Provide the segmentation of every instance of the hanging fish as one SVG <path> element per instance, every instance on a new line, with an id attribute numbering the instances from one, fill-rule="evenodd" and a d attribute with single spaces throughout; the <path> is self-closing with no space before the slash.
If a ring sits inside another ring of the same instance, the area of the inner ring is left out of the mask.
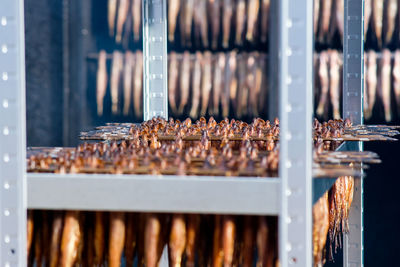
<path id="1" fill-rule="evenodd" d="M 314 263 L 318 266 L 322 266 L 324 262 L 323 261 L 323 252 L 324 250 L 330 223 L 329 218 L 328 194 L 326 193 L 316 202 L 318 203 L 314 204 L 312 212 L 313 216 L 313 255 Z"/>
<path id="2" fill-rule="evenodd" d="M 126 117 L 129 113 L 131 102 L 132 82 L 133 78 L 134 56 L 132 52 L 128 50 L 125 54 L 124 76 L 123 84 L 124 92 L 124 100 L 123 113 Z"/>
<path id="3" fill-rule="evenodd" d="M 384 0 L 372 0 L 372 23 L 375 34 L 378 44 L 379 47 L 383 46 L 382 45 L 382 36 L 383 18 Z"/>
<path id="4" fill-rule="evenodd" d="M 270 231 L 268 223 L 268 219 L 264 216 L 261 216 L 258 218 L 256 238 L 256 242 L 258 254 L 256 266 L 273 266 L 273 258 L 269 255 L 271 250 L 270 246 L 272 245 L 269 239 L 270 239 Z"/>
<path id="5" fill-rule="evenodd" d="M 233 216 L 228 215 L 224 215 L 222 218 L 222 231 L 221 235 L 222 237 L 223 259 L 224 266 L 232 266 L 233 262 L 235 244 L 236 234 L 236 224 Z"/>
<path id="6" fill-rule="evenodd" d="M 50 261 L 49 266 L 51 267 L 55 267 L 59 266 L 59 259 L 60 253 L 59 255 L 60 248 L 63 229 L 63 213 L 59 211 L 55 211 L 53 214 L 51 233 L 50 254 Z"/>
<path id="7" fill-rule="evenodd" d="M 365 42 L 366 38 L 370 22 L 371 15 L 372 11 L 371 2 L 372 1 L 374 0 L 364 0 L 364 40 Z"/>
<path id="8" fill-rule="evenodd" d="M 141 21 L 142 17 L 142 10 L 141 6 L 142 4 L 142 0 L 132 0 L 131 11 L 132 16 L 133 20 L 133 27 L 134 41 L 138 41 L 140 38 Z"/>
<path id="9" fill-rule="evenodd" d="M 168 95 L 169 103 L 171 110 L 173 114 L 177 114 L 178 110 L 177 111 L 176 97 L 176 93 L 178 85 L 178 76 L 179 70 L 177 55 L 176 53 L 172 51 L 169 55 L 169 71 L 168 84 L 169 82 L 168 91 Z"/>
<path id="10" fill-rule="evenodd" d="M 210 94 L 211 94 L 212 82 L 212 54 L 208 51 L 207 50 L 204 54 L 204 61 L 202 73 L 202 88 L 201 92 L 202 96 L 201 109 L 200 116 L 205 116 L 207 108 L 209 104 Z"/>
<path id="11" fill-rule="evenodd" d="M 368 53 L 364 52 L 364 61 L 363 78 L 364 82 L 363 89 L 363 105 L 364 117 L 368 110 L 368 98 L 367 75 L 368 71 L 367 58 L 367 54 Z"/>
<path id="12" fill-rule="evenodd" d="M 94 265 L 99 266 L 103 263 L 105 251 L 105 224 L 106 222 L 105 217 L 105 213 L 96 211 L 95 213 L 94 222 L 94 241 L 93 239 L 94 247 Z"/>
<path id="13" fill-rule="evenodd" d="M 122 53 L 118 51 L 114 51 L 113 53 L 113 57 L 111 75 L 111 80 L 110 85 L 111 89 L 112 107 L 112 114 L 115 115 L 118 113 L 119 88 L 119 84 L 121 76 L 121 74 L 123 66 L 123 58 Z"/>
<path id="14" fill-rule="evenodd" d="M 243 262 L 242 266 L 245 267 L 249 267 L 253 266 L 254 246 L 255 237 L 254 226 L 254 218 L 251 216 L 245 216 L 244 220 L 243 231 Z"/>
<path id="15" fill-rule="evenodd" d="M 246 23 L 246 1 L 244 0 L 236 0 L 236 28 L 235 41 L 236 45 L 242 45 L 243 43 L 243 34 L 245 29 Z"/>
<path id="16" fill-rule="evenodd" d="M 397 105 L 398 112 L 400 115 L 400 50 L 396 50 L 395 54 L 394 55 L 394 64 L 392 72 L 393 78 L 393 85 L 396 103 Z"/>
<path id="17" fill-rule="evenodd" d="M 268 34 L 269 20 L 270 4 L 270 0 L 262 0 L 261 3 L 261 42 L 264 43 L 267 41 Z"/>
<path id="18" fill-rule="evenodd" d="M 133 266 L 135 255 L 136 248 L 137 244 L 137 233 L 138 229 L 137 218 L 135 214 L 133 213 L 127 213 L 126 216 L 126 230 L 125 245 L 124 252 L 126 260 L 126 266 Z"/>
<path id="19" fill-rule="evenodd" d="M 214 218 L 214 228 L 213 239 L 213 243 L 212 248 L 213 246 L 212 262 L 212 266 L 222 266 L 223 260 L 223 255 L 222 238 L 221 219 L 221 215 L 215 215 Z"/>
<path id="20" fill-rule="evenodd" d="M 319 62 L 319 67 L 318 74 L 320 82 L 321 89 L 320 98 L 316 112 L 319 117 L 320 115 L 320 117 L 324 115 L 326 110 L 327 110 L 327 99 L 329 90 L 329 86 L 328 65 L 328 55 L 326 51 L 324 51 L 320 53 Z"/>
<path id="21" fill-rule="evenodd" d="M 191 214 L 187 215 L 187 232 L 185 253 L 186 255 L 186 266 L 189 267 L 194 267 L 195 265 L 195 255 L 199 240 L 202 237 L 199 232 L 200 232 L 200 215 L 194 214 Z"/>
<path id="22" fill-rule="evenodd" d="M 66 211 L 64 219 L 64 225 L 61 242 L 61 254 L 59 266 L 62 267 L 72 267 L 76 262 L 78 258 L 79 243 L 81 238 L 82 232 L 80 221 L 81 212 L 77 211 Z"/>
<path id="23" fill-rule="evenodd" d="M 111 37 L 114 36 L 115 23 L 115 19 L 117 10 L 117 0 L 108 0 L 108 18 L 109 34 Z"/>
<path id="24" fill-rule="evenodd" d="M 211 45 L 212 49 L 217 49 L 218 44 L 218 40 L 220 29 L 221 9 L 221 0 L 208 0 L 209 8 L 209 19 L 211 22 L 211 31 L 212 41 Z"/>
<path id="25" fill-rule="evenodd" d="M 257 72 L 261 72 L 261 80 L 262 78 L 261 84 L 260 95 L 258 98 L 258 103 L 259 111 L 261 112 L 265 111 L 265 110 L 267 106 L 268 84 L 268 72 L 267 65 L 266 61 L 264 57 L 260 57 L 258 60 L 258 65 Z"/>
<path id="26" fill-rule="evenodd" d="M 27 257 L 29 260 L 32 243 L 34 232 L 34 217 L 33 212 L 32 210 L 28 210 L 27 219 Z"/>
<path id="27" fill-rule="evenodd" d="M 320 18 L 319 14 L 320 10 L 320 0 L 314 0 L 314 3 L 313 8 L 314 6 L 313 15 L 313 27 L 314 35 L 318 34 L 317 33 L 319 22 L 319 18 Z"/>
<path id="28" fill-rule="evenodd" d="M 170 42 L 174 42 L 176 26 L 176 23 L 180 7 L 180 0 L 168 0 L 168 37 Z"/>
<path id="29" fill-rule="evenodd" d="M 185 11 L 184 24 L 184 33 L 186 41 L 185 42 L 190 48 L 191 44 L 191 39 L 192 25 L 194 9 L 194 0 L 187 0 L 185 1 L 184 2 Z"/>
<path id="30" fill-rule="evenodd" d="M 225 94 L 228 93 L 230 102 L 231 102 L 234 109 L 235 111 L 237 108 L 237 91 L 238 83 L 236 74 L 237 66 L 237 51 L 234 50 L 229 53 L 227 61 L 228 66 L 227 67 L 225 71 Z M 228 101 L 227 108 L 228 110 L 225 110 L 223 113 L 228 115 L 222 115 L 225 117 L 229 115 L 229 107 L 229 103 Z"/>
<path id="31" fill-rule="evenodd" d="M 144 234 L 144 259 L 146 267 L 158 267 L 158 244 L 160 236 L 161 228 L 160 220 L 157 215 L 153 214 L 146 215 Z"/>
<path id="32" fill-rule="evenodd" d="M 330 22 L 331 18 L 331 14 L 332 0 L 321 0 L 320 4 L 321 12 L 321 17 L 319 23 L 319 30 L 318 34 L 319 38 L 319 42 L 323 43 L 328 35 Z"/>
<path id="33" fill-rule="evenodd" d="M 333 109 L 333 115 L 334 119 L 340 119 L 340 111 L 339 107 L 340 95 L 340 91 L 341 87 L 340 82 L 340 68 L 341 60 L 339 56 L 339 54 L 337 50 L 330 50 L 329 53 L 329 74 L 330 86 L 329 84 L 330 90 L 329 89 L 330 94 L 330 98 Z"/>
<path id="34" fill-rule="evenodd" d="M 233 0 L 223 0 L 223 42 L 222 44 L 223 48 L 228 48 L 229 44 L 230 32 L 231 28 L 231 24 L 233 12 Z"/>
<path id="35" fill-rule="evenodd" d="M 392 39 L 395 28 L 397 15 L 398 13 L 398 0 L 387 0 L 385 2 L 384 17 L 383 15 L 384 20 L 383 31 L 385 35 L 384 38 L 386 46 L 388 44 L 389 44 Z"/>
<path id="36" fill-rule="evenodd" d="M 333 3 L 335 12 L 334 17 L 335 22 L 334 25 L 335 30 L 338 30 L 341 40 L 343 40 L 344 26 L 344 0 L 335 0 L 334 5 Z M 335 32 L 336 31 L 332 31 L 331 36 L 331 41 L 333 36 L 333 35 Z"/>
<path id="37" fill-rule="evenodd" d="M 381 69 L 381 74 L 380 87 L 383 105 L 384 107 L 385 118 L 386 122 L 390 122 L 391 120 L 391 66 L 391 54 L 389 50 L 385 49 L 382 54 Z"/>
<path id="38" fill-rule="evenodd" d="M 103 107 L 104 97 L 106 93 L 108 76 L 107 75 L 107 65 L 106 67 L 107 55 L 104 49 L 99 52 L 98 63 L 97 78 L 96 96 L 97 108 L 97 112 L 98 116 L 102 116 L 103 112 Z"/>
<path id="39" fill-rule="evenodd" d="M 207 47 L 209 46 L 208 35 L 208 29 L 207 8 L 207 1 L 203 0 L 195 0 L 194 5 L 194 18 L 195 30 L 199 36 L 200 41 L 201 40 L 203 47 Z"/>
<path id="40" fill-rule="evenodd" d="M 254 34 L 255 34 L 256 26 L 258 19 L 258 15 L 260 7 L 260 3 L 259 0 L 248 0 L 247 19 L 247 29 L 246 38 L 249 42 L 253 42 Z"/>
<path id="41" fill-rule="evenodd" d="M 211 114 L 215 115 L 219 115 L 219 107 L 221 96 L 223 85 L 224 83 L 223 78 L 225 66 L 226 65 L 225 54 L 223 53 L 219 53 L 215 62 L 214 67 L 213 91 L 213 109 Z"/>
<path id="42" fill-rule="evenodd" d="M 187 104 L 189 99 L 190 81 L 190 53 L 186 50 L 183 55 L 182 64 L 181 63 L 180 82 L 180 102 L 178 110 L 178 114 L 183 114 L 184 109 Z"/>
<path id="43" fill-rule="evenodd" d="M 237 116 L 240 118 L 245 115 L 247 114 L 248 96 L 248 88 L 246 76 L 247 76 L 247 71 L 246 67 L 247 63 L 247 54 L 245 53 L 241 53 L 239 62 L 238 67 L 238 85 L 239 83 L 238 92 L 238 108 L 236 111 Z"/>
<path id="44" fill-rule="evenodd" d="M 119 267 L 121 263 L 121 259 L 124 247 L 125 241 L 125 234 L 126 230 L 125 219 L 125 213 L 121 212 L 111 212 L 109 216 L 109 237 L 108 260 L 108 267 Z"/>
<path id="45" fill-rule="evenodd" d="M 192 106 L 190 112 L 190 117 L 195 118 L 197 118 L 200 104 L 201 90 L 201 81 L 202 71 L 201 73 L 202 67 L 202 55 L 199 51 L 198 53 L 197 51 L 193 69 L 192 90 L 192 97 L 193 101 L 192 102 Z"/>
<path id="46" fill-rule="evenodd" d="M 368 92 L 367 90 L 368 96 L 368 110 L 365 115 L 367 120 L 371 118 L 372 114 L 372 113 L 376 99 L 377 85 L 377 64 L 376 53 L 372 50 L 371 49 L 368 53 L 367 60 L 368 64 L 367 71 L 368 69 L 367 76 L 367 84 Z"/>
<path id="47" fill-rule="evenodd" d="M 182 257 L 185 249 L 186 243 L 186 224 L 184 215 L 180 214 L 173 214 L 171 222 L 171 229 L 169 239 L 169 244 L 170 266 L 181 266 L 182 262 Z"/>
<path id="48" fill-rule="evenodd" d="M 121 43 L 122 37 L 122 33 L 124 24 L 126 21 L 129 11 L 129 7 L 130 1 L 128 0 L 119 0 L 118 14 L 117 18 L 116 35 L 116 41 L 117 43 Z"/>
<path id="49" fill-rule="evenodd" d="M 259 54 L 255 52 L 250 54 L 247 60 L 247 83 L 249 87 L 249 102 L 248 109 L 250 114 L 256 117 L 258 116 L 258 96 L 261 84 L 261 77 L 260 72 L 257 72 L 257 67 L 256 60 L 259 56 Z"/>
<path id="50" fill-rule="evenodd" d="M 141 51 L 137 50 L 136 53 L 136 62 L 134 72 L 134 93 L 133 95 L 134 99 L 133 99 L 135 114 L 136 117 L 139 118 L 143 116 L 142 110 L 143 96 L 143 55 Z"/>

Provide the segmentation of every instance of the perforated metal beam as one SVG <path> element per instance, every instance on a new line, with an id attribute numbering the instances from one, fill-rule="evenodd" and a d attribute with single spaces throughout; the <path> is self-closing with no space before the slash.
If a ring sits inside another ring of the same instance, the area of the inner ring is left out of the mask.
<path id="1" fill-rule="evenodd" d="M 25 152 L 26 148 L 25 139 L 25 99 L 24 22 L 23 0 L 1 0 L 0 5 L 0 265 L 8 267 L 13 266 L 26 267 L 26 205 Z"/>
<path id="2" fill-rule="evenodd" d="M 166 13 L 167 7 L 166 0 L 143 0 L 142 4 L 143 38 L 143 91 L 143 96 L 144 120 L 148 120 L 154 117 L 162 117 L 168 120 L 168 97 L 167 68 L 168 64 L 167 57 L 167 20 Z"/>
<path id="3" fill-rule="evenodd" d="M 312 219 L 311 215 L 312 203 L 312 131 L 312 66 L 313 44 L 313 0 L 297 1 L 281 0 L 279 8 L 280 57 L 279 74 L 280 112 L 280 136 L 280 164 L 279 171 L 282 182 L 281 195 L 281 210 L 279 220 L 279 234 L 280 262 L 282 267 L 295 266 L 312 266 Z"/>

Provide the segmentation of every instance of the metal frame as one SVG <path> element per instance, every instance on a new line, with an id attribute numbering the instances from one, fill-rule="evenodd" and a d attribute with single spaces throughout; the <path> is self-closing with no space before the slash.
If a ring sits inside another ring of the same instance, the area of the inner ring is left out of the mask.
<path id="1" fill-rule="evenodd" d="M 28 197 L 30 208 L 133 210 L 170 212 L 189 212 L 280 215 L 280 261 L 282 267 L 291 265 L 312 266 L 311 237 L 312 175 L 311 171 L 312 67 L 312 0 L 298 1 L 279 0 L 279 43 L 275 46 L 279 51 L 279 74 L 281 133 L 281 150 L 280 179 L 267 179 L 245 178 L 228 179 L 224 177 L 193 177 L 189 178 L 178 176 L 165 177 L 149 176 L 90 175 L 79 174 L 73 175 L 32 174 L 28 175 L 28 194 L 26 194 L 25 165 L 25 113 L 23 0 L 3 0 L 0 5 L 0 108 L 0 126 L 3 134 L 0 139 L 1 200 L 0 235 L 0 263 L 4 266 L 26 266 L 26 197 Z M 143 0 L 144 68 L 144 120 L 156 115 L 167 118 L 167 113 L 166 0 Z M 352 118 L 355 123 L 362 122 L 362 100 L 362 30 L 362 0 L 345 0 L 345 14 L 344 75 L 344 115 Z M 345 265 L 362 265 L 362 180 L 358 180 L 350 221 L 355 228 L 345 240 Z M 357 108 L 351 108 L 352 102 Z"/>
<path id="2" fill-rule="evenodd" d="M 0 4 L 0 122 L 0 211 L 0 266 L 26 266 L 26 171 L 25 104 L 25 61 L 23 0 L 2 0 Z"/>
<path id="3" fill-rule="evenodd" d="M 143 0 L 142 10 L 143 32 L 143 95 L 144 121 L 149 120 L 155 117 L 162 117 L 168 120 L 168 103 L 167 62 L 167 7 L 166 0 Z"/>

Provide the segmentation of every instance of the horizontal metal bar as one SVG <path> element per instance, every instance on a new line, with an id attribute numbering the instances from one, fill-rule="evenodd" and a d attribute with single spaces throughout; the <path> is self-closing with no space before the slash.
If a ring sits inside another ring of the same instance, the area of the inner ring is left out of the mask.
<path id="1" fill-rule="evenodd" d="M 165 176 L 143 175 L 75 174 L 52 174 L 28 173 L 28 209 L 64 209 L 124 211 L 172 212 L 193 213 L 246 214 L 271 215 L 279 215 L 280 202 L 280 178 L 238 178 L 195 176 Z"/>

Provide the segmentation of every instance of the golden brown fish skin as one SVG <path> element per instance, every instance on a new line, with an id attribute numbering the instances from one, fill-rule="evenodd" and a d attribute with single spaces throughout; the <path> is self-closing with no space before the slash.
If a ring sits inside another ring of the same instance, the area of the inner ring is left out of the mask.
<path id="1" fill-rule="evenodd" d="M 32 210 L 28 210 L 27 215 L 27 256 L 28 260 L 30 258 L 30 254 L 32 243 L 34 232 L 34 215 Z"/>
<path id="2" fill-rule="evenodd" d="M 268 35 L 269 20 L 270 0 L 261 0 L 261 42 L 264 43 L 267 41 Z"/>
<path id="3" fill-rule="evenodd" d="M 253 263 L 253 252 L 255 236 L 254 229 L 254 218 L 250 216 L 246 216 L 244 219 L 243 242 L 243 262 L 242 266 L 245 267 L 251 267 Z"/>
<path id="4" fill-rule="evenodd" d="M 226 69 L 225 82 L 226 80 L 225 86 L 225 90 L 229 90 L 229 99 L 235 111 L 237 108 L 237 94 L 238 82 L 236 74 L 237 68 L 237 51 L 234 50 L 229 53 L 227 61 L 228 66 Z M 227 113 L 229 114 L 229 108 Z M 229 102 L 228 104 L 228 109 L 229 107 Z"/>
<path id="5" fill-rule="evenodd" d="M 231 28 L 231 24 L 233 12 L 233 0 L 223 0 L 223 7 L 222 5 L 223 11 L 223 42 L 222 44 L 223 48 L 228 48 L 229 44 L 230 32 Z"/>
<path id="6" fill-rule="evenodd" d="M 205 116 L 207 108 L 209 104 L 210 94 L 211 94 L 212 82 L 212 54 L 208 51 L 207 50 L 204 54 L 204 63 L 202 73 L 202 89 L 201 93 L 202 97 L 201 108 L 200 116 Z"/>
<path id="7" fill-rule="evenodd" d="M 344 24 L 344 1 L 342 0 L 335 0 L 334 4 L 333 2 L 335 12 L 334 16 L 335 22 L 334 24 L 336 29 L 337 29 L 341 38 L 341 40 L 343 40 Z M 333 37 L 334 32 L 332 32 L 332 36 L 330 37 Z"/>
<path id="8" fill-rule="evenodd" d="M 185 10 L 185 21 L 184 26 L 185 38 L 186 40 L 185 42 L 190 48 L 191 44 L 191 33 L 193 17 L 194 9 L 194 0 L 186 0 L 185 2 L 184 0 Z"/>
<path id="9" fill-rule="evenodd" d="M 397 110 L 398 110 L 400 114 L 400 50 L 396 50 L 394 54 L 394 63 L 392 71 L 393 81 L 393 86 L 395 97 L 396 102 L 397 106 Z"/>
<path id="10" fill-rule="evenodd" d="M 258 219 L 257 231 L 256 236 L 256 240 L 258 255 L 256 265 L 258 267 L 272 267 L 272 257 L 269 256 L 270 251 L 268 250 L 271 250 L 269 240 L 269 227 L 267 218 L 264 216 L 260 216 Z"/>
<path id="11" fill-rule="evenodd" d="M 112 114 L 115 114 L 114 115 L 118 113 L 119 87 L 120 78 L 123 65 L 123 58 L 122 53 L 118 51 L 114 51 L 113 54 L 112 67 L 111 74 L 110 89 L 111 87 L 112 108 Z"/>
<path id="12" fill-rule="evenodd" d="M 94 247 L 94 265 L 99 266 L 103 263 L 105 251 L 105 224 L 106 220 L 105 216 L 106 216 L 104 212 L 95 212 L 94 219 L 94 241 L 93 239 Z"/>
<path id="13" fill-rule="evenodd" d="M 50 262 L 49 266 L 52 267 L 57 267 L 59 263 L 59 255 L 61 239 L 63 230 L 63 213 L 59 211 L 55 211 L 53 214 L 51 239 L 50 248 Z"/>
<path id="14" fill-rule="evenodd" d="M 117 0 L 108 0 L 108 18 L 109 34 L 110 36 L 114 36 L 115 20 L 117 9 Z"/>
<path id="15" fill-rule="evenodd" d="M 329 62 L 330 68 L 329 66 L 330 86 L 330 90 L 329 90 L 331 102 L 333 109 L 333 115 L 334 119 L 340 119 L 340 111 L 339 107 L 340 95 L 340 68 L 341 60 L 339 56 L 339 54 L 337 50 L 330 50 L 329 53 Z"/>
<path id="16" fill-rule="evenodd" d="M 186 246 L 185 250 L 186 258 L 186 266 L 189 267 L 194 267 L 195 265 L 195 255 L 199 240 L 198 240 L 200 236 L 201 239 L 200 230 L 200 215 L 194 214 L 191 214 L 187 215 L 187 229 Z"/>
<path id="17" fill-rule="evenodd" d="M 170 266 L 175 267 L 180 267 L 182 263 L 182 257 L 185 250 L 186 242 L 186 225 L 185 218 L 183 214 L 173 214 L 171 222 L 171 227 L 169 239 L 169 244 Z"/>
<path id="18" fill-rule="evenodd" d="M 236 0 L 236 30 L 235 41 L 236 45 L 242 45 L 243 43 L 243 33 L 245 28 L 246 22 L 246 1 L 244 0 Z"/>
<path id="19" fill-rule="evenodd" d="M 256 52 L 252 52 L 249 56 L 247 60 L 247 81 L 249 88 L 249 102 L 248 109 L 250 114 L 255 117 L 258 117 L 258 94 L 260 89 L 261 83 L 261 73 L 257 71 L 257 67 L 256 60 L 259 56 L 260 55 Z"/>
<path id="20" fill-rule="evenodd" d="M 129 112 L 131 101 L 132 83 L 133 77 L 134 56 L 132 52 L 128 50 L 125 54 L 124 76 L 123 84 L 124 90 L 124 100 L 123 113 L 126 117 L 129 113 Z"/>
<path id="21" fill-rule="evenodd" d="M 178 110 L 178 114 L 183 114 L 184 109 L 187 104 L 189 99 L 190 81 L 190 53 L 186 50 L 183 54 L 182 65 L 181 63 L 180 82 L 180 95 L 181 97 L 179 106 Z"/>
<path id="22" fill-rule="evenodd" d="M 106 62 L 107 60 L 107 55 L 104 49 L 99 52 L 98 64 L 97 75 L 96 102 L 97 100 L 97 112 L 98 116 L 102 116 L 103 112 L 103 107 L 104 97 L 106 93 L 108 77 L 107 70 Z"/>
<path id="23" fill-rule="evenodd" d="M 116 41 L 117 43 L 121 43 L 122 37 L 122 33 L 124 24 L 126 21 L 129 11 L 129 7 L 130 1 L 128 0 L 119 0 L 118 13 L 117 19 L 116 36 Z"/>
<path id="24" fill-rule="evenodd" d="M 131 10 L 133 21 L 133 27 L 134 41 L 138 41 L 140 38 L 141 27 L 142 9 L 141 4 L 142 6 L 142 0 L 132 0 Z"/>
<path id="25" fill-rule="evenodd" d="M 218 39 L 220 28 L 221 8 L 221 0 L 208 0 L 209 10 L 209 19 L 211 22 L 211 32 L 212 40 L 211 45 L 212 49 L 217 49 L 218 45 Z"/>
<path id="26" fill-rule="evenodd" d="M 326 51 L 324 51 L 320 53 L 319 62 L 318 77 L 319 75 L 321 89 L 320 98 L 318 106 L 316 112 L 319 117 L 323 116 L 326 110 L 328 92 L 329 90 L 329 86 L 328 65 L 328 55 Z"/>
<path id="27" fill-rule="evenodd" d="M 247 28 L 246 39 L 251 42 L 253 42 L 256 26 L 258 19 L 258 15 L 260 7 L 260 3 L 259 0 L 248 0 L 247 19 Z"/>
<path id="28" fill-rule="evenodd" d="M 314 264 L 323 264 L 323 251 L 325 247 L 326 240 L 329 228 L 329 212 L 328 197 L 328 193 L 326 193 L 314 204 L 313 209 L 313 252 Z"/>
<path id="29" fill-rule="evenodd" d="M 207 47 L 209 46 L 208 33 L 208 29 L 207 10 L 207 1 L 203 0 L 196 0 L 197 3 L 196 8 L 195 17 L 197 13 L 201 39 L 202 41 L 203 47 Z"/>
<path id="30" fill-rule="evenodd" d="M 108 262 L 110 267 L 119 267 L 121 263 L 121 259 L 124 247 L 125 241 L 125 233 L 126 229 L 125 220 L 125 213 L 121 212 L 111 212 L 109 216 L 109 239 L 108 258 Z"/>
<path id="31" fill-rule="evenodd" d="M 64 219 L 64 227 L 62 235 L 61 244 L 61 256 L 59 266 L 62 267 L 72 267 L 76 263 L 78 256 L 79 242 L 81 237 L 82 231 L 81 226 L 79 221 L 80 215 L 80 211 L 66 211 Z"/>
<path id="32" fill-rule="evenodd" d="M 192 97 L 193 101 L 192 102 L 192 106 L 190 112 L 190 117 L 195 118 L 197 118 L 198 114 L 199 104 L 200 106 L 201 88 L 201 78 L 202 72 L 201 74 L 202 66 L 202 54 L 199 52 L 197 52 L 193 69 L 192 88 Z"/>
<path id="33" fill-rule="evenodd" d="M 178 72 L 179 65 L 177 57 L 177 55 L 174 51 L 169 54 L 169 71 L 168 84 L 169 82 L 168 91 L 168 95 L 169 103 L 171 110 L 173 114 L 177 114 L 178 112 L 176 101 L 176 92 L 178 85 L 178 76 L 179 70 Z"/>
<path id="34" fill-rule="evenodd" d="M 383 31 L 385 35 L 384 37 L 385 43 L 385 44 L 389 44 L 392 39 L 395 28 L 397 15 L 398 11 L 398 0 L 386 0 L 385 3 L 384 20 Z"/>
<path id="35" fill-rule="evenodd" d="M 238 68 L 238 82 L 239 86 L 238 91 L 238 108 L 236 111 L 236 115 L 240 118 L 244 115 L 248 114 L 247 113 L 248 99 L 248 92 L 249 90 L 246 77 L 247 71 L 246 64 L 247 66 L 247 54 L 245 53 L 241 53 L 241 57 L 239 61 Z"/>
<path id="36" fill-rule="evenodd" d="M 331 18 L 331 14 L 332 0 L 321 0 L 320 4 L 321 12 L 321 17 L 319 23 L 320 23 L 318 36 L 319 34 L 319 40 L 321 43 L 325 41 L 326 37 L 328 36 L 330 20 Z"/>
<path id="37" fill-rule="evenodd" d="M 143 56 L 142 52 L 138 50 L 135 57 L 136 61 L 134 72 L 134 96 L 133 94 L 134 99 L 133 100 L 134 104 L 135 116 L 140 119 L 143 115 L 142 109 L 143 97 Z"/>
<path id="38" fill-rule="evenodd" d="M 374 0 L 364 0 L 364 40 L 366 40 L 368 30 L 370 22 L 371 15 L 372 11 L 371 2 L 372 1 Z"/>
<path id="39" fill-rule="evenodd" d="M 382 54 L 381 76 L 381 82 L 382 100 L 384 108 L 386 122 L 390 122 L 392 118 L 391 115 L 391 90 L 390 92 L 391 86 L 391 74 L 391 54 L 389 50 L 385 49 Z"/>
<path id="40" fill-rule="evenodd" d="M 148 214 L 146 217 L 144 233 L 144 259 L 146 267 L 158 267 L 158 244 L 160 236 L 161 226 L 159 218 L 156 214 Z"/>
<path id="41" fill-rule="evenodd" d="M 367 58 L 368 66 L 367 70 L 368 70 L 367 76 L 368 98 L 368 111 L 366 114 L 366 118 L 367 120 L 371 118 L 372 114 L 372 113 L 376 99 L 377 85 L 377 63 L 376 54 L 373 50 L 369 50 Z"/>
<path id="42" fill-rule="evenodd" d="M 174 42 L 175 33 L 176 27 L 176 23 L 178 15 L 180 8 L 180 0 L 168 0 L 168 37 L 170 42 Z"/>
<path id="43" fill-rule="evenodd" d="M 314 35 L 318 34 L 317 33 L 319 22 L 319 18 L 320 18 L 319 14 L 320 10 L 320 0 L 314 0 L 313 13 L 313 27 Z"/>
<path id="44" fill-rule="evenodd" d="M 380 48 L 382 45 L 382 38 L 383 18 L 384 0 L 372 0 L 372 23 L 374 32 L 377 39 L 378 45 Z"/>
<path id="45" fill-rule="evenodd" d="M 224 215 L 222 219 L 222 238 L 223 258 L 224 256 L 223 261 L 224 266 L 232 266 L 233 262 L 235 244 L 236 234 L 236 224 L 233 216 L 225 215 Z"/>
<path id="46" fill-rule="evenodd" d="M 214 267 L 218 267 L 222 266 L 223 262 L 223 257 L 222 236 L 222 228 L 221 215 L 215 215 L 214 220 L 214 226 L 213 243 L 213 247 L 212 266 Z"/>
<path id="47" fill-rule="evenodd" d="M 133 266 L 137 241 L 137 230 L 138 232 L 137 225 L 137 218 L 136 214 L 132 213 L 127 213 L 126 216 L 126 231 L 125 246 L 125 250 L 126 266 Z"/>
<path id="48" fill-rule="evenodd" d="M 226 65 L 226 61 L 225 54 L 223 53 L 218 53 L 218 55 L 214 65 L 214 69 L 213 90 L 213 110 L 211 114 L 214 115 L 219 115 L 219 107 L 224 81 L 223 82 L 224 69 Z"/>

